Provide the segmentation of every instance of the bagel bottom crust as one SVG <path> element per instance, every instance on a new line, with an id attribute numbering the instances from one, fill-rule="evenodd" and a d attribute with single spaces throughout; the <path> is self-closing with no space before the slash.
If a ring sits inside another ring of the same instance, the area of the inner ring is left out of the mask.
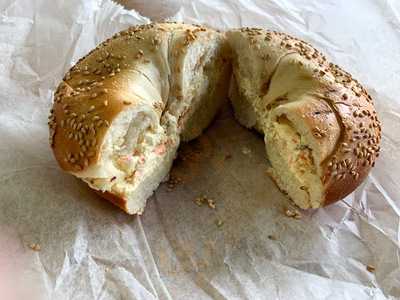
<path id="1" fill-rule="evenodd" d="M 127 204 L 127 200 L 122 196 L 124 195 L 118 195 L 114 193 L 111 193 L 107 191 L 103 192 L 98 190 L 92 189 L 97 194 L 101 197 L 109 201 L 113 204 L 122 209 L 125 211 L 129 210 L 128 209 Z M 137 213 L 138 215 L 142 214 L 142 211 L 138 212 Z"/>

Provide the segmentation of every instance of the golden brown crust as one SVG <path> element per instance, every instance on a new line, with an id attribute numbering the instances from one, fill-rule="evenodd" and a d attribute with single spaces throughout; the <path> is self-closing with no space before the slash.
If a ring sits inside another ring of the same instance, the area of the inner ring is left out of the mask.
<path id="1" fill-rule="evenodd" d="M 332 90 L 327 92 L 325 96 L 330 99 L 332 107 L 335 109 L 340 118 L 342 127 L 340 140 L 335 150 L 329 158 L 324 162 L 325 172 L 323 179 L 326 191 L 325 204 L 329 204 L 341 199 L 353 191 L 364 179 L 368 174 L 375 161 L 379 155 L 380 148 L 381 130 L 380 123 L 377 118 L 376 112 L 370 99 L 366 92 L 355 92 L 351 89 L 345 89 L 341 88 L 338 90 Z"/>
<path id="2" fill-rule="evenodd" d="M 101 94 L 94 99 L 86 99 L 88 95 L 73 98 L 69 96 L 74 90 L 64 83 L 63 101 L 55 103 L 53 107 L 55 119 L 59 121 L 55 131 L 52 145 L 54 154 L 59 164 L 64 170 L 74 172 L 80 171 L 87 167 L 91 164 L 98 160 L 100 144 L 109 126 L 113 119 L 123 108 L 123 103 L 109 100 L 116 93 L 113 91 L 108 91 Z M 98 87 L 92 93 L 100 93 Z M 83 100 L 87 103 L 82 104 Z M 108 84 L 104 89 L 107 89 Z"/>

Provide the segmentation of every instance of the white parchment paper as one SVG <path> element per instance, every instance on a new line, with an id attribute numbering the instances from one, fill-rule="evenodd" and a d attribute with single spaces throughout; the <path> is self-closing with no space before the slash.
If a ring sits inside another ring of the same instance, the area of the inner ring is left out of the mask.
<path id="1" fill-rule="evenodd" d="M 383 125 L 382 154 L 373 172 L 357 191 L 341 202 L 316 211 L 303 212 L 300 221 L 286 217 L 283 212 L 289 204 L 265 173 L 267 165 L 262 137 L 244 129 L 234 121 L 230 107 L 226 106 L 204 135 L 182 148 L 171 174 L 183 180 L 171 192 L 164 183 L 149 201 L 143 216 L 129 216 L 97 196 L 82 183 L 59 169 L 48 146 L 47 115 L 52 103 L 52 92 L 66 70 L 99 42 L 130 25 L 149 22 L 149 20 L 108 0 L 1 0 L 0 5 L 0 299 L 371 299 L 400 298 L 400 84 L 400 2 L 387 0 L 312 0 L 238 0 L 182 1 L 170 19 L 207 24 L 222 29 L 243 26 L 257 26 L 284 31 L 309 41 L 361 81 L 373 96 Z M 194 199 L 204 194 L 215 201 L 216 209 L 196 205 Z"/>

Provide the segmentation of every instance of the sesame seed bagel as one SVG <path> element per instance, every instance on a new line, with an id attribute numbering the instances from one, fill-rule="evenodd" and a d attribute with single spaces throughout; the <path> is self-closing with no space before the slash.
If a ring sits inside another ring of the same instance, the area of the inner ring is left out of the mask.
<path id="1" fill-rule="evenodd" d="M 210 122 L 227 96 L 230 72 L 230 64 L 227 59 L 227 49 L 223 34 L 211 29 L 198 26 L 172 23 L 161 23 L 133 27 L 119 33 L 101 44 L 83 58 L 67 73 L 55 92 L 54 103 L 50 117 L 50 142 L 55 156 L 61 168 L 84 180 L 104 197 L 131 214 L 142 213 L 146 200 L 168 174 L 177 150 L 180 140 L 189 140 L 197 137 Z"/>
<path id="2" fill-rule="evenodd" d="M 229 31 L 225 34 L 200 26 L 171 23 L 160 23 L 132 27 L 115 35 L 100 45 L 79 61 L 65 76 L 56 91 L 49 121 L 51 146 L 61 168 L 83 180 L 98 193 L 130 214 L 141 214 L 147 200 L 169 172 L 180 142 L 197 138 L 209 124 L 229 94 L 238 121 L 247 128 L 253 128 L 264 134 L 268 158 L 271 164 L 269 172 L 276 184 L 301 208 L 318 208 L 340 200 L 351 192 L 364 180 L 379 155 L 381 134 L 381 126 L 370 96 L 358 82 L 336 65 L 331 63 L 318 51 L 308 44 L 285 34 L 266 30 L 245 28 Z"/>
<path id="3" fill-rule="evenodd" d="M 381 127 L 371 98 L 363 87 L 349 74 L 336 65 L 328 62 L 322 54 L 307 43 L 285 34 L 261 29 L 243 28 L 227 32 L 227 38 L 233 53 L 233 75 L 231 80 L 230 97 L 235 110 L 235 114 L 240 123 L 249 128 L 254 128 L 264 134 L 268 158 L 271 164 L 270 173 L 277 185 L 301 208 L 317 208 L 338 201 L 350 193 L 364 180 L 379 154 L 381 134 Z"/>

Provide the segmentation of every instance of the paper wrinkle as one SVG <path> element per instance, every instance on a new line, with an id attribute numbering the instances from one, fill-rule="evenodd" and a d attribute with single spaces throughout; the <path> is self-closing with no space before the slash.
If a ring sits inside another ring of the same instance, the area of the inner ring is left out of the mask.
<path id="1" fill-rule="evenodd" d="M 220 0 L 181 1 L 169 19 L 203 24 L 222 29 L 245 26 L 255 26 L 284 31 L 310 42 L 365 84 L 373 97 L 383 125 L 382 152 L 376 166 L 365 182 L 344 201 L 316 211 L 303 212 L 301 221 L 284 217 L 283 211 L 290 204 L 266 175 L 265 148 L 261 137 L 243 128 L 234 121 L 231 109 L 227 106 L 201 138 L 183 147 L 182 151 L 201 151 L 198 157 L 177 161 L 172 172 L 184 180 L 170 193 L 163 184 L 150 200 L 143 216 L 129 216 L 94 194 L 85 185 L 59 169 L 48 146 L 47 118 L 54 90 L 65 72 L 80 58 L 102 41 L 130 25 L 148 23 L 150 19 L 107 0 L 72 1 L 28 0 L 5 0 L 0 5 L 0 242 L 0 261 L 0 278 L 12 262 L 21 262 L 12 266 L 18 276 L 7 272 L 9 279 L 17 285 L 30 287 L 27 281 L 35 285 L 31 297 L 35 299 L 333 299 L 400 299 L 400 136 L 398 128 L 400 121 L 399 81 L 400 77 L 400 2 L 387 0 L 377 2 L 372 0 L 332 1 L 287 0 L 283 1 L 241 0 L 236 1 Z M 198 207 L 193 200 L 200 195 L 207 195 L 215 200 L 217 208 Z M 42 249 L 37 253 L 28 247 L 32 243 L 39 243 Z M 367 266 L 375 267 L 375 272 L 367 272 Z M 221 227 L 216 226 L 218 220 L 224 221 Z"/>

